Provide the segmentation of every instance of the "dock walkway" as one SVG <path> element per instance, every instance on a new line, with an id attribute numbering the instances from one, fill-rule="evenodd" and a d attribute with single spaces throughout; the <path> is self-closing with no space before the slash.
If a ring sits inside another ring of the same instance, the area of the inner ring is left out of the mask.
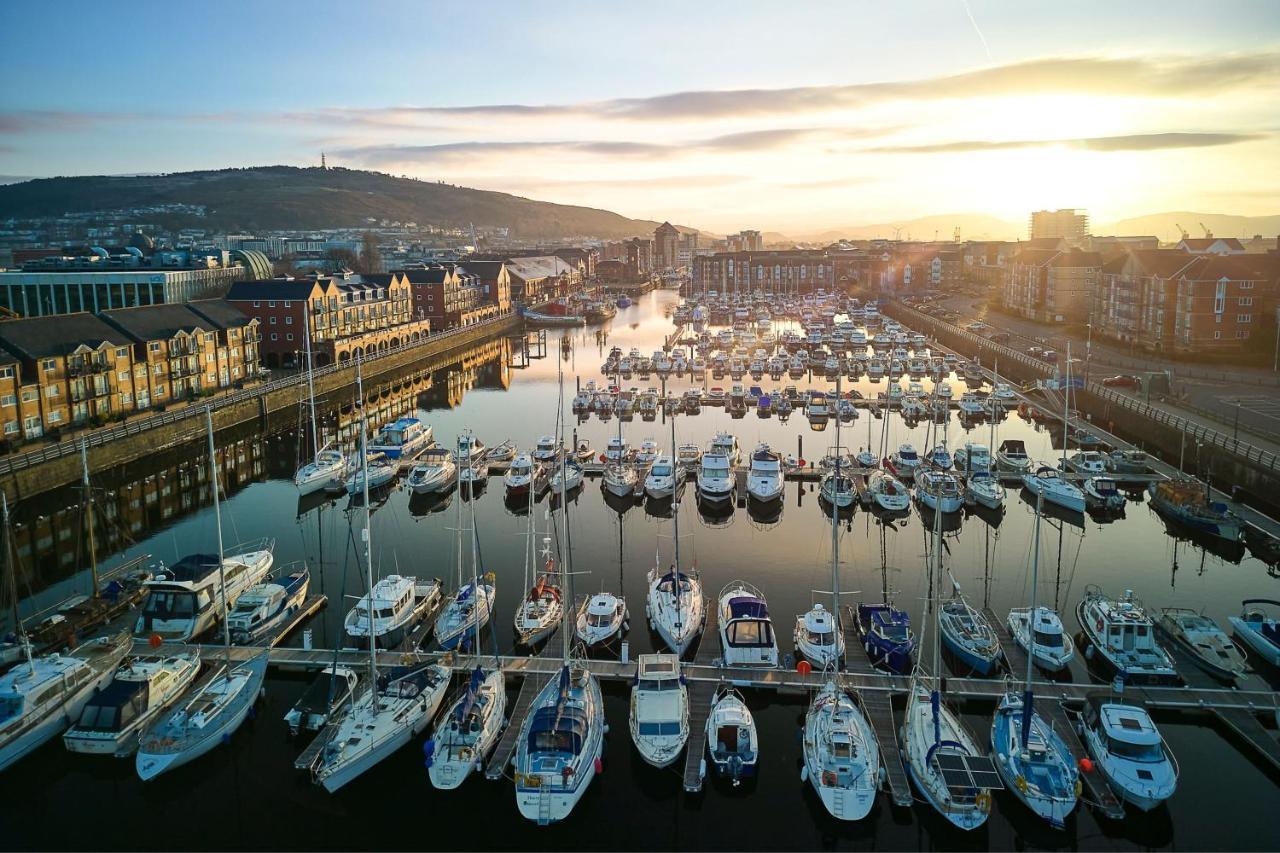
<path id="1" fill-rule="evenodd" d="M 893 710 L 892 694 L 888 692 L 863 692 L 859 697 L 877 739 L 890 793 L 895 805 L 909 808 L 914 800 L 897 737 L 897 725 Z M 855 605 L 846 605 L 842 624 L 844 628 L 846 643 L 846 669 L 863 677 L 880 676 L 899 679 L 905 692 L 908 681 L 905 677 L 887 675 L 876 669 L 861 651 L 861 642 L 854 627 L 856 623 Z"/>
<path id="2" fill-rule="evenodd" d="M 688 690 L 689 714 L 689 736 L 686 748 L 683 782 L 685 792 L 699 792 L 703 785 L 703 756 L 706 750 L 707 740 L 706 724 L 709 716 L 712 701 L 718 684 L 710 681 L 699 681 L 690 684 Z M 705 612 L 704 626 L 693 664 L 712 669 L 720 656 L 717 609 L 713 598 Z"/>

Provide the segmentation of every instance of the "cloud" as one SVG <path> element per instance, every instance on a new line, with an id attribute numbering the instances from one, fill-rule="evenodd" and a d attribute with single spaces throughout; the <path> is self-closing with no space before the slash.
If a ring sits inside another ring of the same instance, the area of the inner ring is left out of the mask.
<path id="1" fill-rule="evenodd" d="M 973 140 L 917 145 L 882 146 L 863 150 L 874 153 L 954 153 L 1063 146 L 1096 151 L 1148 151 L 1185 148 L 1200 148 L 1227 145 L 1267 138 L 1266 134 L 1234 133 L 1169 132 L 1072 139 L 991 141 L 985 140 Z"/>
<path id="2" fill-rule="evenodd" d="M 0 111 L 0 135 L 15 135 L 49 130 L 60 131 L 77 130 L 85 128 L 95 123 L 101 118 L 103 114 L 68 111 L 42 110 L 14 110 L 12 111 Z"/>

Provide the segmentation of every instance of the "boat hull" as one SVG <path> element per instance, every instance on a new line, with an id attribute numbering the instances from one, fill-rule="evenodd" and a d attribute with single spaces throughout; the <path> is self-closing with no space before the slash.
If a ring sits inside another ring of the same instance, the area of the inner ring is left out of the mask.
<path id="1" fill-rule="evenodd" d="M 64 704 L 65 711 L 61 713 L 51 713 L 38 723 L 0 746 L 0 771 L 4 770 L 65 731 L 73 720 L 78 719 L 85 706 L 93 695 L 110 681 L 114 675 L 114 668 L 108 667 L 105 671 L 85 685 L 69 702 Z"/>

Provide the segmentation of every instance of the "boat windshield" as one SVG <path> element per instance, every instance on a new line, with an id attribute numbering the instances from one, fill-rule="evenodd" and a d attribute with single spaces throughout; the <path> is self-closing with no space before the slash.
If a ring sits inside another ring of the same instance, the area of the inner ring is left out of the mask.
<path id="1" fill-rule="evenodd" d="M 640 736 L 674 736 L 680 734 L 680 723 L 677 721 L 665 721 L 663 722 L 640 722 L 638 726 Z"/>
<path id="2" fill-rule="evenodd" d="M 160 619 L 181 618 L 191 617 L 196 613 L 195 596 L 192 592 L 169 590 L 153 590 L 149 595 L 144 605 L 143 611 L 144 615 Z"/>
<path id="3" fill-rule="evenodd" d="M 902 642 L 908 640 L 908 631 L 905 625 L 890 623 L 885 623 L 880 625 L 879 632 L 886 639 L 898 642 Z"/>
<path id="4" fill-rule="evenodd" d="M 730 644 L 736 646 L 759 646 L 765 647 L 773 645 L 772 626 L 770 622 L 761 620 L 737 620 L 728 626 L 728 639 Z"/>
<path id="5" fill-rule="evenodd" d="M 591 627 L 608 627 L 612 621 L 612 614 L 597 614 L 589 613 L 587 616 L 587 624 Z"/>
<path id="6" fill-rule="evenodd" d="M 1154 763 L 1162 761 L 1164 757 L 1163 751 L 1160 744 L 1135 744 L 1112 738 L 1108 738 L 1108 751 L 1115 756 L 1138 762 L 1149 763 Z"/>
<path id="7" fill-rule="evenodd" d="M 1034 631 L 1034 641 L 1037 646 L 1048 648 L 1061 648 L 1063 645 L 1063 638 L 1061 634 L 1048 633 L 1040 631 Z"/>
<path id="8" fill-rule="evenodd" d="M 672 470 L 670 465 L 664 464 L 659 464 L 654 466 L 651 472 L 653 477 L 666 477 L 671 476 Z"/>
<path id="9" fill-rule="evenodd" d="M 729 475 L 729 469 L 727 465 L 717 464 L 704 464 L 703 471 L 704 475 L 710 478 L 727 478 Z"/>
<path id="10" fill-rule="evenodd" d="M 665 679 L 647 680 L 642 680 L 639 684 L 639 690 L 647 692 L 663 692 L 676 691 L 680 689 L 679 678 L 663 678 Z"/>
<path id="11" fill-rule="evenodd" d="M 0 724 L 21 716 L 23 708 L 23 697 L 19 695 L 7 695 L 5 696 L 0 696 Z"/>
<path id="12" fill-rule="evenodd" d="M 831 646 L 835 644 L 835 637 L 834 632 L 828 631 L 815 631 L 810 628 L 807 632 L 808 641 L 811 645 L 820 646 Z"/>

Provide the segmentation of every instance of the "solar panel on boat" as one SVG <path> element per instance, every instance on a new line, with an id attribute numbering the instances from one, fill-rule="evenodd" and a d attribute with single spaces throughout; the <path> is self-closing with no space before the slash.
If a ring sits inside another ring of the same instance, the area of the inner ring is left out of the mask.
<path id="1" fill-rule="evenodd" d="M 975 756 L 956 753 L 940 752 L 933 757 L 948 788 L 953 791 L 965 791 L 973 789 L 1002 789 L 1004 785 L 990 758 L 986 756 Z"/>

